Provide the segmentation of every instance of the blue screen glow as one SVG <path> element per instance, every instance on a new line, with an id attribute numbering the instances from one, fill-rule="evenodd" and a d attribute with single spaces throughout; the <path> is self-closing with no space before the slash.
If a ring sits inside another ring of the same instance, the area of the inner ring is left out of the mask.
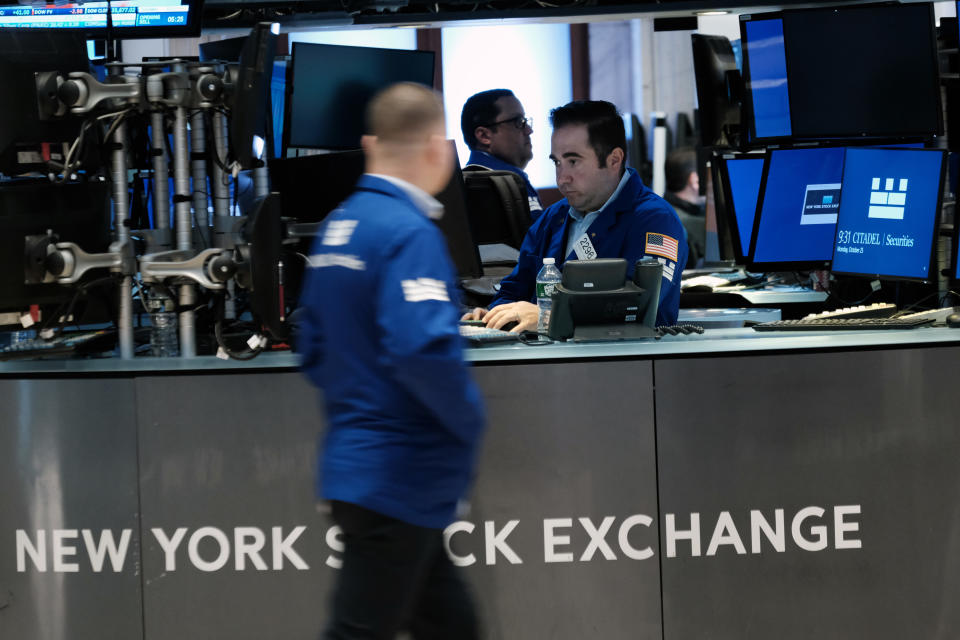
<path id="1" fill-rule="evenodd" d="M 741 249 L 744 256 L 750 255 L 750 243 L 763 169 L 764 159 L 760 158 L 739 158 L 727 160 L 726 164 L 731 188 L 731 195 Z"/>
<path id="2" fill-rule="evenodd" d="M 759 138 L 791 136 L 791 127 L 789 98 L 783 28 L 782 20 L 778 19 L 750 21 L 745 22 L 746 44 L 749 72 L 749 86 L 753 115 L 755 136 Z"/>
<path id="3" fill-rule="evenodd" d="M 815 149 L 776 150 L 770 151 L 767 178 L 762 199 L 752 262 L 757 263 L 784 263 L 829 261 L 832 254 L 843 172 L 844 148 L 819 148 Z"/>
<path id="4" fill-rule="evenodd" d="M 841 201 L 832 269 L 836 272 L 922 279 L 928 280 L 936 219 L 939 213 L 939 193 L 943 152 L 905 149 L 847 149 Z"/>

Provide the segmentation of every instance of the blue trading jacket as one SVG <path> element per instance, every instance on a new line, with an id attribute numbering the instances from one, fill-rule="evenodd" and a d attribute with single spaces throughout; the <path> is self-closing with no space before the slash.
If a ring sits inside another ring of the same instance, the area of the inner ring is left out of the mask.
<path id="1" fill-rule="evenodd" d="M 484 421 L 480 395 L 463 360 L 463 341 L 459 334 L 454 270 L 441 232 L 401 189 L 385 180 L 365 174 L 358 183 L 358 190 L 326 219 L 315 241 L 301 301 L 303 318 L 298 343 L 304 372 L 323 392 L 328 428 L 321 446 L 319 493 L 323 498 L 349 502 L 418 526 L 441 529 L 453 520 L 456 503 L 467 491 Z"/>
<path id="2" fill-rule="evenodd" d="M 528 198 L 531 220 L 537 219 L 540 215 L 542 211 L 542 206 L 537 191 L 532 185 L 527 175 L 522 169 L 501 160 L 486 152 L 477 150 L 472 150 L 466 166 L 477 165 L 493 170 L 504 171 L 510 171 L 522 177 L 526 186 Z"/>
<path id="3" fill-rule="evenodd" d="M 682 224 L 669 204 L 644 185 L 634 169 L 628 168 L 630 176 L 615 200 L 609 203 L 589 227 L 588 232 L 598 258 L 626 258 L 628 262 L 628 277 L 632 277 L 633 268 L 637 261 L 646 256 L 657 258 L 664 266 L 657 320 L 657 326 L 676 324 L 679 304 L 681 273 L 686 262 L 688 249 Z M 576 254 L 565 255 L 567 229 L 572 221 L 568 213 L 570 205 L 563 199 L 548 208 L 531 226 L 521 246 L 518 262 L 513 271 L 501 281 L 500 291 L 491 303 L 491 307 L 513 301 L 535 301 L 535 279 L 545 257 L 554 257 L 559 268 L 567 260 L 576 258 Z M 676 242 L 677 259 L 669 259 L 662 248 L 648 244 L 648 233 L 660 234 Z"/>

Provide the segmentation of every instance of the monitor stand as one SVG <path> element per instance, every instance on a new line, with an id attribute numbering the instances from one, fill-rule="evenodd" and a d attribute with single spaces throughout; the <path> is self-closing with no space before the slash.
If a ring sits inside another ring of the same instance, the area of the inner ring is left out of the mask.
<path id="1" fill-rule="evenodd" d="M 638 322 L 602 325 L 584 325 L 575 327 L 572 342 L 589 342 L 612 341 L 629 340 L 656 337 L 656 330 Z"/>

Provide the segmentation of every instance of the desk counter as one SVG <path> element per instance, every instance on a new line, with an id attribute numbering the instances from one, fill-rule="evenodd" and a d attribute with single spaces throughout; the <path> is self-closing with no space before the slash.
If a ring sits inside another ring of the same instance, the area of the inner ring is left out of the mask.
<path id="1" fill-rule="evenodd" d="M 488 425 L 469 511 L 447 530 L 449 552 L 474 587 L 488 640 L 603 640 L 723 638 L 800 640 L 832 638 L 955 640 L 960 633 L 960 436 L 955 399 L 960 330 L 927 328 L 904 331 L 768 334 L 732 329 L 632 343 L 490 346 L 466 352 L 487 403 Z M 339 533 L 314 505 L 316 438 L 323 428 L 323 409 L 290 354 L 268 354 L 246 363 L 212 358 L 10 362 L 0 368 L 0 637 L 52 640 L 312 639 L 317 636 L 339 559 Z"/>
<path id="2" fill-rule="evenodd" d="M 600 343 L 557 343 L 533 346 L 516 343 L 499 343 L 465 350 L 465 357 L 469 362 L 488 364 L 506 364 L 510 362 L 627 359 L 666 359 L 681 357 L 777 352 L 889 349 L 909 347 L 934 347 L 960 344 L 960 329 L 926 327 L 909 330 L 790 332 L 759 332 L 749 329 L 709 329 L 702 335 L 693 334 L 641 340 Z M 89 359 L 59 359 L 0 362 L 0 377 L 47 375 L 115 374 L 136 376 L 152 373 L 184 374 L 188 373 L 295 369 L 299 364 L 298 356 L 289 352 L 267 353 L 248 361 L 227 360 L 205 355 L 189 359 L 141 357 L 126 361 L 115 358 Z"/>

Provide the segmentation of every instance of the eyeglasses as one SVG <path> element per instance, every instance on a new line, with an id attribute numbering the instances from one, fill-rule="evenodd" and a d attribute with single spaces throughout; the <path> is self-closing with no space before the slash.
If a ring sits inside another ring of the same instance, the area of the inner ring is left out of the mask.
<path id="1" fill-rule="evenodd" d="M 523 115 L 519 115 L 511 118 L 487 124 L 481 126 L 491 127 L 503 124 L 512 124 L 516 129 L 521 130 L 525 129 L 527 127 L 533 128 L 532 126 L 533 122 L 532 117 L 527 117 Z"/>

